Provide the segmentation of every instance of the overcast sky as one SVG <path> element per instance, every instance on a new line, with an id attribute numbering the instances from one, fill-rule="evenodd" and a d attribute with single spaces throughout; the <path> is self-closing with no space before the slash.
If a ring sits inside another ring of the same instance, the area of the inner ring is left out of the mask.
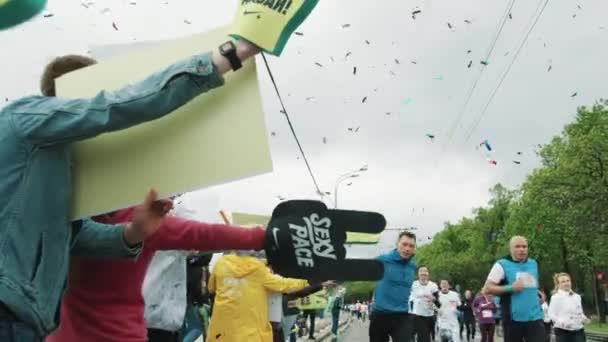
<path id="1" fill-rule="evenodd" d="M 390 226 L 417 226 L 423 240 L 440 230 L 444 221 L 455 221 L 488 201 L 488 189 L 498 182 L 515 188 L 538 163 L 534 145 L 545 143 L 573 118 L 577 106 L 590 105 L 606 94 L 604 89 L 608 56 L 608 2 L 602 0 L 550 1 L 508 75 L 478 126 L 472 125 L 512 58 L 542 0 L 517 0 L 487 66 L 480 63 L 489 46 L 510 0 L 385 0 L 374 2 L 359 0 L 322 1 L 299 30 L 303 35 L 293 36 L 281 58 L 270 57 L 271 66 L 304 149 L 322 189 L 333 193 L 325 202 L 333 206 L 334 185 L 339 175 L 367 164 L 370 170 L 355 179 L 343 182 L 338 195 L 341 208 L 375 210 L 385 214 Z M 0 32 L 0 103 L 36 92 L 41 69 L 53 56 L 69 53 L 86 53 L 94 46 L 169 39 L 209 30 L 232 21 L 236 0 L 166 0 L 85 2 L 50 0 L 46 15 L 11 30 Z M 222 209 L 268 215 L 281 198 L 318 198 L 262 64 L 259 73 L 274 167 L 273 173 L 187 195 L 186 204 L 194 209 L 203 205 L 210 192 L 219 195 Z M 481 67 L 485 69 L 461 120 L 455 125 L 468 90 Z M 476 147 L 485 138 L 491 143 L 498 166 L 490 165 Z M 417 8 L 421 10 L 414 21 L 410 13 Z M 433 142 L 425 136 L 428 132 L 437 136 Z M 360 127 L 358 133 L 347 130 Z"/>

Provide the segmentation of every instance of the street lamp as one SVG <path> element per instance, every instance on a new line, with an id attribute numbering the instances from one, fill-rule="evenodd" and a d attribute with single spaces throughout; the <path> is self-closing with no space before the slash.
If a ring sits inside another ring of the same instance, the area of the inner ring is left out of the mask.
<path id="1" fill-rule="evenodd" d="M 335 184 L 334 195 L 334 206 L 337 210 L 338 206 L 338 191 L 340 183 L 347 179 L 352 178 L 356 178 L 360 176 L 358 172 L 364 172 L 368 170 L 368 166 L 366 165 L 356 170 L 348 172 L 344 174 L 339 177 Z"/>

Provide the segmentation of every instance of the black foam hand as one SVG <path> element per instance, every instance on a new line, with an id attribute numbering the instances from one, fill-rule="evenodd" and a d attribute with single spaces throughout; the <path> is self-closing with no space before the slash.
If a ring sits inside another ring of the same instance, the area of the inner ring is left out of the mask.
<path id="1" fill-rule="evenodd" d="M 283 276 L 287 277 L 321 281 L 330 279 L 340 281 L 369 280 L 380 280 L 383 275 L 383 266 L 381 262 L 375 260 L 359 259 L 346 259 L 346 250 L 344 246 L 347 236 L 347 232 L 376 233 L 382 232 L 387 224 L 384 216 L 378 213 L 346 210 L 328 209 L 323 202 L 307 200 L 293 200 L 280 203 L 274 210 L 266 231 L 267 236 L 265 250 L 267 259 L 274 271 Z"/>

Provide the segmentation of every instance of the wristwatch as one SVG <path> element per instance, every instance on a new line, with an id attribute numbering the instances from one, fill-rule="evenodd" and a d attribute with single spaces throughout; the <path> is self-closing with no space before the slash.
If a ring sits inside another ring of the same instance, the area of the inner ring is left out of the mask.
<path id="1" fill-rule="evenodd" d="M 233 71 L 239 70 L 242 66 L 242 63 L 238 56 L 237 56 L 235 44 L 231 41 L 228 41 L 219 46 L 219 51 L 221 55 L 225 57 L 229 61 Z"/>

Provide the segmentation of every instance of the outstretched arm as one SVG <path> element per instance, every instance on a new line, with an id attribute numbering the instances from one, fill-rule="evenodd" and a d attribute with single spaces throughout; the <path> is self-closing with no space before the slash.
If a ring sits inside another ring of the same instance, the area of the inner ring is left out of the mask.
<path id="1" fill-rule="evenodd" d="M 159 250 L 188 250 L 211 251 L 240 250 L 261 250 L 264 248 L 265 236 L 265 231 L 261 228 L 255 228 L 249 229 L 236 226 L 221 224 L 209 224 L 197 221 L 185 219 L 173 216 L 167 216 L 160 229 L 145 242 L 152 248 Z"/>
<path id="2" fill-rule="evenodd" d="M 135 258 L 141 250 L 141 245 L 129 246 L 124 238 L 124 230 L 127 225 L 108 225 L 95 222 L 90 219 L 86 219 L 73 222 L 72 224 L 73 240 L 71 250 L 71 255 L 81 255 L 99 258 Z"/>
<path id="3" fill-rule="evenodd" d="M 308 281 L 299 279 L 288 278 L 282 277 L 278 275 L 272 274 L 266 267 L 264 271 L 263 285 L 268 291 L 285 293 L 292 291 L 299 290 L 309 285 Z"/>
<path id="4" fill-rule="evenodd" d="M 102 133 L 120 130 L 159 118 L 170 113 L 204 92 L 223 85 L 224 81 L 222 75 L 229 71 L 231 67 L 227 59 L 216 50 L 205 54 L 196 55 L 173 64 L 141 81 L 116 91 L 102 91 L 92 98 L 84 99 L 69 99 L 57 97 L 34 96 L 15 101 L 2 110 L 10 114 L 13 128 L 16 133 L 31 144 L 44 146 L 71 142 L 90 138 Z M 237 55 L 244 61 L 254 55 L 260 50 L 245 40 L 236 41 Z"/>

